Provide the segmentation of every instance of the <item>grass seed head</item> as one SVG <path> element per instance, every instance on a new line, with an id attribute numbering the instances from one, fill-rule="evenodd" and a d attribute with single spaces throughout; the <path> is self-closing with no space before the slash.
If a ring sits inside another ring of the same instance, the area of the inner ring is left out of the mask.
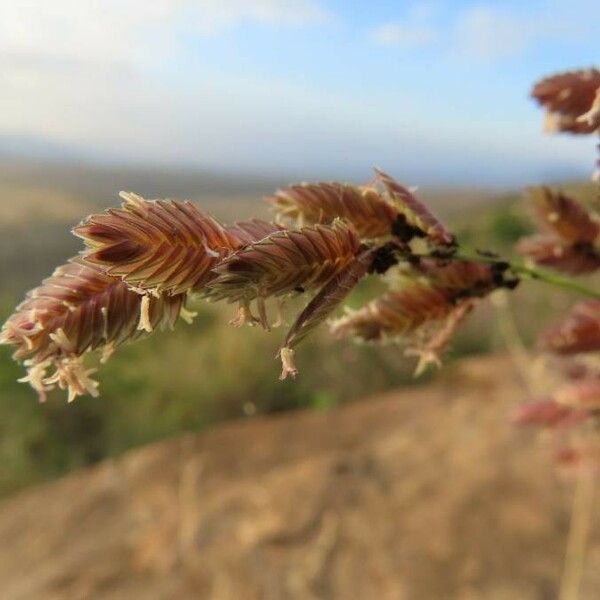
<path id="1" fill-rule="evenodd" d="M 396 207 L 374 188 L 370 186 L 361 186 L 332 182 L 333 183 L 298 184 L 278 191 L 272 196 L 265 198 L 280 220 L 288 221 L 295 226 L 322 224 L 330 224 L 338 218 L 343 219 L 350 223 L 362 239 L 374 239 L 390 236 L 393 225 L 398 217 L 399 213 Z"/>
<path id="2" fill-rule="evenodd" d="M 82 254 L 88 263 L 99 266 L 109 274 L 120 278 L 130 286 L 145 291 L 157 294 L 167 293 L 173 295 L 202 288 L 212 276 L 211 270 L 223 256 L 240 246 L 248 233 L 239 227 L 231 232 L 211 217 L 203 213 L 191 203 L 168 200 L 158 200 L 148 201 L 134 194 L 124 193 L 125 201 L 120 209 L 108 209 L 105 213 L 92 215 L 74 229 L 74 234 L 83 239 L 88 249 Z"/>
<path id="3" fill-rule="evenodd" d="M 339 220 L 330 225 L 314 225 L 295 230 L 276 231 L 258 242 L 247 245 L 224 259 L 214 270 L 215 277 L 206 288 L 205 295 L 213 301 L 225 299 L 231 302 L 248 302 L 256 298 L 268 298 L 291 293 L 298 289 L 304 290 L 317 288 L 323 285 L 347 265 L 353 261 L 360 247 L 360 241 L 354 229 L 344 222 Z"/>
<path id="4" fill-rule="evenodd" d="M 2 328 L 0 343 L 17 346 L 13 358 L 25 362 L 29 372 L 27 380 L 43 395 L 55 383 L 68 388 L 71 395 L 97 389 L 87 382 L 90 372 L 85 369 L 80 359 L 87 352 L 99 349 L 107 356 L 113 349 L 125 341 L 135 339 L 143 333 L 138 328 L 143 314 L 147 329 L 173 326 L 183 308 L 185 295 L 145 298 L 129 288 L 122 280 L 108 275 L 98 266 L 88 264 L 79 256 L 57 269 L 53 275 L 28 294 Z M 55 368 L 55 375 L 46 377 L 44 373 Z"/>
<path id="5" fill-rule="evenodd" d="M 534 85 L 531 95 L 546 111 L 546 130 L 552 132 L 566 132 L 578 134 L 590 134 L 600 129 L 600 70 L 593 68 L 589 69 L 561 73 L 542 79 Z"/>
<path id="6" fill-rule="evenodd" d="M 543 349 L 557 354 L 573 354 L 600 351 L 600 300 L 589 300 L 575 305 L 569 314 L 558 323 L 545 331 L 541 338 L 541 345 Z"/>

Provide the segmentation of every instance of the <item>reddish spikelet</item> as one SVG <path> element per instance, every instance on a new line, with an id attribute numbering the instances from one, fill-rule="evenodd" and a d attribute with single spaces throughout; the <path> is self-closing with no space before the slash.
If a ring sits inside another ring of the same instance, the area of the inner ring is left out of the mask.
<path id="1" fill-rule="evenodd" d="M 554 396 L 558 403 L 575 408 L 579 408 L 587 410 L 600 410 L 600 378 L 589 378 L 569 382 L 559 387 Z"/>
<path id="2" fill-rule="evenodd" d="M 227 257 L 214 270 L 216 277 L 207 288 L 205 293 L 207 297 L 213 300 L 227 299 L 229 302 L 238 301 L 247 303 L 255 298 L 264 298 L 286 294 L 298 288 L 306 289 L 320 287 L 354 260 L 360 246 L 360 240 L 353 229 L 341 221 L 337 221 L 331 226 L 317 225 L 296 230 L 284 230 L 273 233 L 256 243 L 250 244 Z"/>
<path id="3" fill-rule="evenodd" d="M 596 216 L 588 211 L 576 201 L 560 192 L 553 191 L 545 186 L 528 189 L 529 200 L 539 224 L 547 233 L 528 237 L 521 239 L 516 249 L 522 254 L 532 259 L 536 264 L 574 275 L 590 273 L 600 268 L 600 224 Z"/>
<path id="4" fill-rule="evenodd" d="M 399 211 L 383 197 L 378 191 L 371 187 L 361 186 L 333 182 L 331 183 L 300 184 L 278 191 L 266 200 L 280 217 L 291 221 L 298 226 L 309 224 L 330 224 L 338 217 L 350 222 L 360 237 L 364 239 L 373 239 L 390 235 Z"/>
<path id="5" fill-rule="evenodd" d="M 572 408 L 559 403 L 554 400 L 541 400 L 523 404 L 516 409 L 511 416 L 511 420 L 514 424 L 521 425 L 527 425 L 548 427 L 552 428 L 561 426 L 566 422 L 570 421 L 574 412 Z"/>
<path id="6" fill-rule="evenodd" d="M 429 210 L 426 206 L 415 197 L 413 193 L 381 170 L 375 169 L 377 180 L 382 184 L 388 195 L 392 204 L 397 208 L 399 212 L 404 218 L 404 226 L 397 221 L 394 232 L 404 241 L 409 241 L 414 237 L 426 237 L 437 245 L 446 246 L 455 246 L 455 238 Z"/>
<path id="7" fill-rule="evenodd" d="M 288 375 L 295 377 L 298 373 L 294 363 L 293 348 L 304 339 L 307 335 L 332 314 L 335 309 L 341 304 L 360 280 L 366 275 L 370 268 L 374 257 L 374 250 L 366 250 L 343 268 L 334 277 L 330 279 L 301 313 L 287 334 L 284 344 L 280 351 L 283 367 L 281 379 L 286 379 Z"/>
<path id="8" fill-rule="evenodd" d="M 48 385 L 57 382 L 70 390 L 70 398 L 85 392 L 94 393 L 96 383 L 91 381 L 79 358 L 86 352 L 101 348 L 107 353 L 125 341 L 141 335 L 140 322 L 148 329 L 166 326 L 172 327 L 183 309 L 184 295 L 161 298 L 144 298 L 131 290 L 120 279 L 109 276 L 98 267 L 87 264 L 78 256 L 59 268 L 37 288 L 28 293 L 26 298 L 3 326 L 0 343 L 18 346 L 14 355 L 15 360 L 24 360 L 31 374 L 28 379 L 43 398 Z M 54 379 L 45 377 L 46 370 L 54 367 L 57 371 Z"/>
<path id="9" fill-rule="evenodd" d="M 214 219 L 204 214 L 191 203 L 168 200 L 158 200 L 148 201 L 132 193 L 121 193 L 125 201 L 120 209 L 108 209 L 105 213 L 91 216 L 73 230 L 75 234 L 84 240 L 89 249 L 84 255 L 86 261 L 101 267 L 109 274 L 120 278 L 132 287 L 156 293 L 178 294 L 193 289 L 201 289 L 212 276 L 211 270 L 222 257 L 241 245 L 236 233 L 230 233 Z"/>
<path id="10" fill-rule="evenodd" d="M 227 233 L 232 239 L 232 244 L 236 250 L 250 244 L 258 242 L 271 234 L 284 229 L 281 225 L 274 223 L 258 219 L 251 219 L 253 220 L 242 222 L 236 222 L 234 225 L 225 227 Z"/>
<path id="11" fill-rule="evenodd" d="M 501 273 L 494 265 L 472 261 L 464 261 L 456 260 L 442 261 L 431 259 L 423 259 L 413 266 L 417 272 L 421 273 L 437 287 L 443 288 L 457 292 L 466 297 L 477 297 L 485 294 L 498 286 L 502 278 Z"/>
<path id="12" fill-rule="evenodd" d="M 600 350 L 600 300 L 591 300 L 575 305 L 570 314 L 559 323 L 546 331 L 542 336 L 541 345 L 543 349 L 560 354 L 573 354 Z"/>
<path id="13" fill-rule="evenodd" d="M 448 315 L 454 307 L 452 294 L 449 290 L 433 287 L 428 283 L 414 281 L 397 291 L 391 291 L 372 301 L 360 309 L 352 311 L 332 324 L 331 331 L 336 337 L 349 337 L 370 342 L 392 340 L 403 338 L 412 333 L 425 323 L 442 319 Z"/>
<path id="14" fill-rule="evenodd" d="M 528 189 L 527 195 L 538 221 L 542 227 L 559 238 L 564 244 L 593 244 L 598 238 L 600 234 L 600 224 L 596 218 L 577 201 L 559 191 L 554 191 L 547 187 L 534 187 Z"/>
<path id="15" fill-rule="evenodd" d="M 521 239 L 517 245 L 517 251 L 522 255 L 531 258 L 537 265 L 551 268 L 572 275 L 588 274 L 600 269 L 600 254 L 591 244 L 575 244 L 571 246 L 566 246 L 559 242 L 554 237 L 546 235 L 533 235 Z"/>
<path id="16" fill-rule="evenodd" d="M 349 311 L 347 315 L 332 324 L 331 330 L 336 336 L 353 338 L 369 342 L 380 342 L 393 341 L 406 343 L 416 337 L 416 344 L 408 348 L 407 353 L 421 357 L 415 374 L 419 374 L 430 364 L 439 364 L 441 355 L 446 349 L 455 333 L 475 306 L 474 299 L 481 298 L 496 288 L 510 284 L 503 278 L 503 270 L 494 265 L 465 261 L 443 261 L 432 259 L 421 259 L 401 280 L 404 284 L 402 288 L 388 292 L 357 311 Z"/>
<path id="17" fill-rule="evenodd" d="M 560 131 L 581 134 L 587 134 L 595 132 L 600 126 L 600 71 L 596 69 L 583 70 L 561 73 L 541 80 L 533 87 L 531 96 L 547 110 L 546 128 L 549 132 Z"/>
<path id="18" fill-rule="evenodd" d="M 447 349 L 453 337 L 465 320 L 475 307 L 475 301 L 471 299 L 466 299 L 459 302 L 447 315 L 440 329 L 428 340 L 420 347 L 409 348 L 406 352 L 407 355 L 416 355 L 419 359 L 413 376 L 418 377 L 426 370 L 429 365 L 433 365 L 437 367 L 441 367 L 441 358 Z"/>
<path id="19" fill-rule="evenodd" d="M 600 128 L 600 87 L 598 87 L 596 91 L 595 97 L 593 102 L 590 108 L 587 112 L 583 114 L 577 119 L 578 123 L 583 123 L 587 125 L 591 128 L 595 127 L 597 132 Z"/>

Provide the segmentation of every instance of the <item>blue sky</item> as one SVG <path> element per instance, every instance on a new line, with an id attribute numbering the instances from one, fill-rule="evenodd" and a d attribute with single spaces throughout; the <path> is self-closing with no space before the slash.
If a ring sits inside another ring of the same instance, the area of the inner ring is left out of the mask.
<path id="1" fill-rule="evenodd" d="M 196 166 L 225 171 L 289 175 L 298 178 L 366 178 L 374 163 L 413 183 L 514 184 L 588 173 L 594 158 L 593 139 L 543 136 L 541 132 L 541 113 L 526 96 L 533 80 L 561 69 L 597 65 L 600 59 L 599 23 L 600 2 L 590 0 L 514 2 L 345 2 L 336 0 L 99 0 L 0 0 L 0 137 L 44 140 L 102 161 Z"/>

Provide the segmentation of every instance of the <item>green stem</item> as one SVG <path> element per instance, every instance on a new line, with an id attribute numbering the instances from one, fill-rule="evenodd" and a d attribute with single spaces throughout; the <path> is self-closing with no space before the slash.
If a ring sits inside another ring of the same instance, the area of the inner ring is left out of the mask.
<path id="1" fill-rule="evenodd" d="M 524 265 L 515 265 L 511 264 L 510 269 L 516 274 L 524 278 L 541 281 L 579 294 L 594 298 L 600 298 L 600 292 L 565 277 L 552 273 L 528 267 Z"/>

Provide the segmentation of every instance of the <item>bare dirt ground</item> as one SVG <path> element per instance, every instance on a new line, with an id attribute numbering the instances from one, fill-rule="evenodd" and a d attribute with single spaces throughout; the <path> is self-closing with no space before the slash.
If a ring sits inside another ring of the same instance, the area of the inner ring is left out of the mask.
<path id="1" fill-rule="evenodd" d="M 21 493 L 0 505 L 0 595 L 4 600 L 61 599 L 349 599 L 433 599 L 538 600 L 555 598 L 561 573 L 573 486 L 558 479 L 549 462 L 547 449 L 528 432 L 514 431 L 505 418 L 524 393 L 517 374 L 506 359 L 486 358 L 466 361 L 447 370 L 431 385 L 400 391 L 327 412 L 304 412 L 228 424 L 201 435 L 180 438 L 133 451 L 122 458 Z M 597 518 L 584 572 L 581 599 L 600 598 L 600 523 Z"/>

